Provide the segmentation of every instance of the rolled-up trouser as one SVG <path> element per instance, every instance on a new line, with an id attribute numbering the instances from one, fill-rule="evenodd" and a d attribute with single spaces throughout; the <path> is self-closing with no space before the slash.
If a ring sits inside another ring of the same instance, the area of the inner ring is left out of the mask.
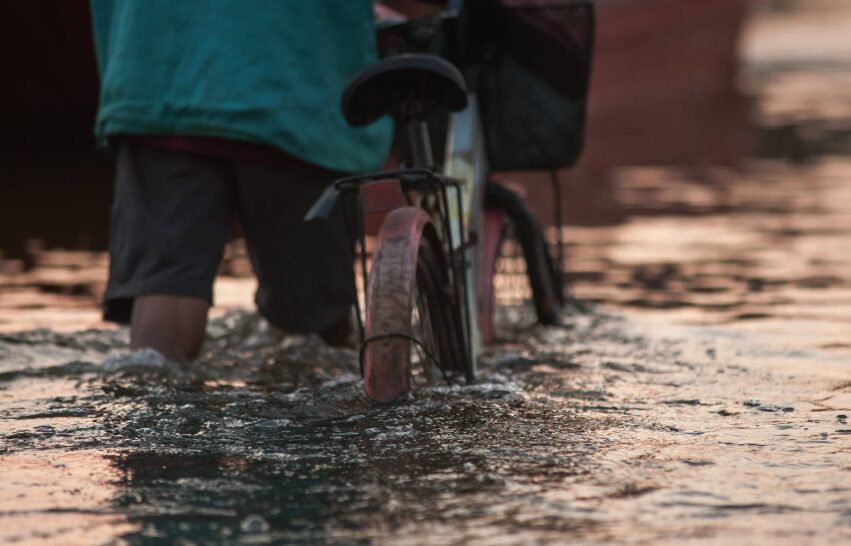
<path id="1" fill-rule="evenodd" d="M 255 299 L 260 314 L 276 326 L 292 331 L 319 331 L 337 323 L 350 311 L 354 291 L 351 261 L 344 223 L 338 218 L 304 220 L 304 215 L 337 174 L 296 160 L 285 165 L 245 162 L 124 143 L 119 147 L 114 204 L 112 208 L 109 280 L 104 299 L 104 319 L 117 322 L 129 322 L 135 297 L 146 295 L 175 295 L 195 297 L 213 303 L 213 283 L 233 219 L 238 218 L 244 229 L 248 252 L 258 283 Z"/>

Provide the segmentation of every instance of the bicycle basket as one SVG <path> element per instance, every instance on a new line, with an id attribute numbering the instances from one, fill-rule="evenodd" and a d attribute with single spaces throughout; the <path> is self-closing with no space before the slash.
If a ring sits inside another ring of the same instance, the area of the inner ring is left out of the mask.
<path id="1" fill-rule="evenodd" d="M 582 150 L 588 84 L 590 76 L 594 23 L 592 0 L 499 0 L 490 2 L 487 14 L 480 21 L 479 37 L 483 42 L 483 61 L 478 81 L 478 91 L 490 165 L 493 170 L 547 170 L 574 165 Z"/>

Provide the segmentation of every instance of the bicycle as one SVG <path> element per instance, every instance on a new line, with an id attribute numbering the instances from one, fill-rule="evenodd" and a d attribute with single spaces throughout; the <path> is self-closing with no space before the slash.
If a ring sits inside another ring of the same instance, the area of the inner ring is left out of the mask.
<path id="1" fill-rule="evenodd" d="M 554 324 L 564 300 L 561 267 L 563 261 L 559 194 L 555 198 L 558 252 L 554 261 L 538 221 L 514 192 L 490 181 L 490 165 L 501 169 L 544 168 L 551 170 L 574 163 L 579 154 L 593 38 L 593 6 L 589 0 L 504 0 L 497 2 L 452 0 L 440 17 L 386 25 L 379 32 L 405 54 L 388 56 L 355 75 L 342 95 L 342 112 L 351 126 L 365 126 L 390 113 L 405 131 L 408 155 L 397 170 L 348 177 L 335 182 L 334 187 L 343 200 L 347 226 L 359 251 L 360 273 L 364 281 L 362 294 L 353 294 L 360 339 L 360 361 L 367 397 L 381 404 L 399 399 L 421 384 L 464 377 L 467 382 L 476 381 L 476 354 L 493 336 L 493 276 L 507 221 L 513 225 L 525 259 L 539 322 Z M 560 103 L 542 108 L 544 118 L 562 113 L 561 126 L 550 130 L 553 136 L 522 142 L 499 133 L 500 102 L 513 74 L 523 74 L 539 96 Z M 540 59 L 527 59 L 526 67 L 517 68 L 524 53 L 497 57 L 494 48 L 502 47 L 491 33 L 501 31 L 509 38 L 541 41 L 543 28 L 544 45 L 564 54 L 566 44 L 575 68 L 572 79 L 551 78 L 545 91 L 541 88 Z M 449 111 L 444 156 L 436 157 L 433 150 L 435 116 Z M 375 252 L 368 268 L 366 233 L 377 232 Z M 502 20 L 508 13 L 498 10 L 514 10 L 515 22 Z"/>

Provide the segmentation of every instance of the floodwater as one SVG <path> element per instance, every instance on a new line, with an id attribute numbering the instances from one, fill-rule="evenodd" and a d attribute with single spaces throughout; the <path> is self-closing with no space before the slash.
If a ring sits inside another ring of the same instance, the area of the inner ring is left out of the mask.
<path id="1" fill-rule="evenodd" d="M 127 353 L 127 331 L 98 324 L 96 304 L 105 276 L 103 254 L 33 250 L 34 268 L 7 259 L 0 267 L 0 383 L 0 544 L 316 544 L 851 544 L 851 235 L 851 60 L 848 5 L 821 0 L 794 16 L 766 13 L 750 26 L 744 44 L 742 85 L 756 100 L 755 120 L 765 147 L 739 168 L 625 167 L 614 172 L 607 207 L 618 205 L 619 222 L 568 226 L 568 272 L 573 292 L 589 309 L 567 309 L 558 328 L 534 326 L 511 274 L 502 279 L 498 343 L 482 357 L 482 380 L 474 386 L 433 386 L 394 406 L 375 408 L 363 398 L 355 351 L 328 348 L 313 336 L 273 335 L 248 311 L 233 310 L 248 303 L 252 287 L 239 246 L 231 247 L 203 357 L 188 367 L 165 362 L 152 353 Z M 788 45 L 803 35 L 811 41 L 803 51 Z"/>

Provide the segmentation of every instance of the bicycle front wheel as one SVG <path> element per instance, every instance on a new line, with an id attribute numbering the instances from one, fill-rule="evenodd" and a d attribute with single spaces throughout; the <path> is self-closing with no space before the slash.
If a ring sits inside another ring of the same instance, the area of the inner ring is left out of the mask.
<path id="1" fill-rule="evenodd" d="M 555 264 L 551 255 L 540 224 L 532 212 L 528 209 L 519 196 L 510 190 L 493 182 L 488 182 L 485 188 L 486 218 L 497 218 L 502 214 L 512 225 L 515 239 L 521 248 L 532 293 L 532 299 L 539 323 L 550 325 L 557 324 L 560 310 L 565 302 L 561 281 L 560 264 Z M 492 249 L 486 264 L 487 269 L 485 274 L 491 276 L 495 274 L 495 263 L 503 235 L 498 226 L 485 230 L 485 247 Z M 492 331 L 492 315 L 482 317 L 483 324 L 482 330 L 488 332 Z M 492 290 L 484 296 L 493 300 L 494 296 Z M 482 306 L 492 312 L 494 304 Z"/>
<path id="2" fill-rule="evenodd" d="M 366 314 L 365 344 L 363 348 L 364 383 L 367 396 L 375 402 L 386 403 L 399 399 L 414 388 L 451 380 L 464 371 L 464 363 L 457 310 L 451 296 L 446 264 L 428 215 L 417 207 L 404 207 L 393 211 L 387 217 L 379 233 L 378 243 L 369 275 Z"/>

